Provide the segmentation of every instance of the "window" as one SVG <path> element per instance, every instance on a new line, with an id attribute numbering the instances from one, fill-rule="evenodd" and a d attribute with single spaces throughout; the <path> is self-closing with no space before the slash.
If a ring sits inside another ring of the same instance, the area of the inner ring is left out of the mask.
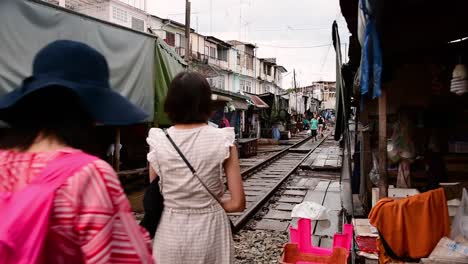
<path id="1" fill-rule="evenodd" d="M 169 45 L 173 47 L 175 47 L 175 34 L 170 32 L 167 32 L 166 30 L 166 37 L 165 42 Z"/>
<path id="2" fill-rule="evenodd" d="M 208 48 L 210 49 L 209 57 L 210 56 L 212 58 L 216 58 L 216 49 L 213 47 Z"/>
<path id="3" fill-rule="evenodd" d="M 245 92 L 250 93 L 252 93 L 252 82 L 250 81 L 244 80 L 240 80 L 240 89 Z"/>
<path id="4" fill-rule="evenodd" d="M 144 31 L 144 21 L 140 19 L 133 17 L 132 18 L 132 29 L 138 30 L 140 31 Z"/>
<path id="5" fill-rule="evenodd" d="M 224 90 L 225 86 L 224 80 L 224 76 L 216 76 L 218 77 L 207 78 L 208 82 L 209 83 L 211 87 L 213 87 Z"/>
<path id="6" fill-rule="evenodd" d="M 228 49 L 225 48 L 221 46 L 217 46 L 218 60 L 226 61 L 227 62 L 228 53 Z"/>
<path id="7" fill-rule="evenodd" d="M 244 56 L 246 57 L 246 65 L 245 67 L 249 70 L 253 70 L 253 56 L 249 55 Z"/>
<path id="8" fill-rule="evenodd" d="M 240 52 L 237 52 L 237 65 L 241 65 L 241 57 Z"/>
<path id="9" fill-rule="evenodd" d="M 178 33 L 180 40 L 179 47 L 185 48 L 186 42 L 186 40 L 185 35 L 179 34 Z"/>
<path id="10" fill-rule="evenodd" d="M 210 86 L 212 87 L 216 86 L 214 84 L 214 78 L 207 78 L 207 80 Z"/>
<path id="11" fill-rule="evenodd" d="M 223 89 L 223 91 L 225 87 L 224 84 L 225 84 L 224 80 L 224 76 L 219 76 L 217 79 L 217 85 L 216 87 L 220 89 Z"/>
<path id="12" fill-rule="evenodd" d="M 113 7 L 113 15 L 112 15 L 115 20 L 125 23 L 127 23 L 127 13 L 126 11 L 116 7 Z"/>
<path id="13" fill-rule="evenodd" d="M 265 65 L 264 68 L 264 74 L 269 75 L 267 76 L 271 76 L 271 70 L 273 68 L 269 65 Z"/>

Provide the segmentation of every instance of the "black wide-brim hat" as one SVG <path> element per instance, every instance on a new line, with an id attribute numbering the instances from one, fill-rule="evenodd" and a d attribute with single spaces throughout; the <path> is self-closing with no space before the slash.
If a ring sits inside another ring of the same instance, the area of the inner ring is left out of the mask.
<path id="1" fill-rule="evenodd" d="M 9 109 L 14 107 L 21 99 L 27 96 L 34 96 L 35 93 L 45 88 L 52 87 L 60 87 L 71 91 L 78 96 L 79 101 L 84 110 L 93 118 L 96 123 L 107 125 L 126 125 L 144 122 L 148 116 L 145 112 L 118 93 L 112 90 L 109 81 L 109 71 L 107 62 L 104 56 L 96 50 L 85 44 L 78 42 L 66 40 L 59 40 L 51 43 L 38 52 L 33 63 L 33 72 L 32 76 L 25 79 L 20 87 L 0 98 L 0 111 L 5 113 Z M 0 115 L 0 121 L 8 118 Z"/>

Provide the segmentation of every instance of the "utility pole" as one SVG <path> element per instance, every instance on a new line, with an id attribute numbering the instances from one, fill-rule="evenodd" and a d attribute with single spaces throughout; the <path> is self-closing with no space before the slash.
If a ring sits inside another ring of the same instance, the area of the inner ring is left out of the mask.
<path id="1" fill-rule="evenodd" d="M 296 98 L 295 97 L 296 105 L 296 122 L 298 119 L 299 110 L 298 107 L 298 98 L 297 87 L 296 78 L 295 69 L 293 69 L 293 73 L 294 87 Z"/>
<path id="2" fill-rule="evenodd" d="M 185 59 L 188 63 L 190 60 L 190 36 L 190 25 L 191 7 L 191 2 L 188 0 L 186 0 L 186 8 L 185 27 L 185 36 L 186 40 L 185 47 Z"/>

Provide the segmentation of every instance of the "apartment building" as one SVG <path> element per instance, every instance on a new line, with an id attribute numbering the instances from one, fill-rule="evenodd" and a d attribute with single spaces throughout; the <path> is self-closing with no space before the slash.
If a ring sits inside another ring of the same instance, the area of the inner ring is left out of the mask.
<path id="1" fill-rule="evenodd" d="M 169 19 L 165 19 L 152 15 L 148 15 L 147 25 L 148 25 L 147 32 L 156 35 L 162 39 L 170 46 L 174 48 L 177 53 L 182 57 L 185 57 L 186 53 L 186 44 L 185 29 L 185 25 L 176 21 Z M 195 32 L 194 29 L 191 29 L 191 33 Z"/>
<path id="2" fill-rule="evenodd" d="M 234 93 L 260 94 L 269 93 L 277 95 L 282 94 L 282 74 L 286 72 L 285 68 L 277 64 L 275 58 L 257 58 L 256 53 L 257 45 L 236 40 L 224 41 L 213 36 L 205 36 L 191 29 L 190 40 L 190 50 L 192 68 L 206 76 L 212 87 Z M 156 35 L 162 39 L 182 57 L 187 55 L 186 47 L 185 24 L 173 20 L 161 18 L 157 16 L 151 15 L 146 12 L 147 0 L 42 0 L 49 3 L 62 6 L 80 13 L 136 30 Z"/>
<path id="3" fill-rule="evenodd" d="M 51 4 L 58 5 L 71 10 L 106 21 L 136 30 L 146 32 L 147 20 L 146 6 L 147 6 L 146 0 L 42 0 Z"/>
<path id="4" fill-rule="evenodd" d="M 336 99 L 336 82 L 328 81 L 318 81 L 312 83 L 312 85 L 300 88 L 298 88 L 304 95 L 312 98 L 317 100 L 321 102 L 321 109 L 335 109 Z"/>

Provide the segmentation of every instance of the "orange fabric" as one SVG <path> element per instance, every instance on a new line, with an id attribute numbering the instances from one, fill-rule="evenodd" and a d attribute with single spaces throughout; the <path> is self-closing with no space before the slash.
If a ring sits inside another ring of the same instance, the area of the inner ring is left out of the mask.
<path id="1" fill-rule="evenodd" d="M 404 263 L 405 262 L 394 260 L 387 255 L 385 251 L 384 247 L 380 239 L 377 239 L 377 247 L 379 251 L 379 263 L 382 264 L 399 263 L 397 264 Z"/>
<path id="2" fill-rule="evenodd" d="M 395 200 L 387 198 L 381 199 L 377 203 L 372 209 L 369 215 L 370 223 L 377 228 L 389 246 L 398 257 L 408 257 L 413 259 L 417 259 L 429 256 L 432 251 L 442 237 L 450 235 L 450 228 L 447 204 L 443 188 L 399 200 Z"/>

